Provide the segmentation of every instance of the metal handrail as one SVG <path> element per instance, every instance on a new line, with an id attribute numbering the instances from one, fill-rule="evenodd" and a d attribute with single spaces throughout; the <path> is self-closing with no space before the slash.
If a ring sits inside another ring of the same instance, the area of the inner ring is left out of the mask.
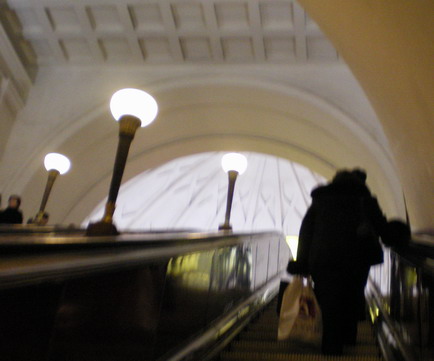
<path id="1" fill-rule="evenodd" d="M 390 252 L 390 262 L 387 267 L 380 270 L 379 277 L 370 278 L 367 290 L 368 300 L 372 309 L 379 311 L 374 322 L 379 325 L 377 329 L 381 348 L 387 360 L 421 361 L 425 353 L 434 351 L 423 346 L 423 332 L 424 328 L 421 304 L 427 297 L 431 298 L 433 293 L 432 286 L 434 282 L 434 249 L 432 239 L 426 237 L 420 238 L 416 234 L 408 244 L 391 247 Z M 402 288 L 413 287 L 417 288 L 417 292 L 410 293 L 417 299 L 411 301 L 411 305 L 416 305 L 413 314 L 418 316 L 414 319 L 414 324 L 417 325 L 417 333 L 412 333 L 412 342 L 410 342 L 397 325 L 405 315 L 401 315 L 402 305 L 406 302 L 403 298 Z M 406 284 L 400 275 L 405 269 L 413 270 L 417 283 L 412 286 Z M 381 281 L 387 278 L 390 283 L 383 291 L 380 286 Z M 418 349 L 418 343 L 413 341 L 421 341 Z M 427 326 L 432 329 L 433 325 Z"/>
<path id="2" fill-rule="evenodd" d="M 16 235 L 0 236 L 0 288 L 16 287 L 55 279 L 60 276 L 64 279 L 94 272 L 108 271 L 112 269 L 129 267 L 140 264 L 145 264 L 155 260 L 173 257 L 184 253 L 211 250 L 216 248 L 254 242 L 265 236 L 279 236 L 278 232 L 266 232 L 251 234 L 229 234 L 222 232 L 214 233 L 159 233 L 158 235 L 149 233 L 135 233 L 125 234 L 115 237 L 81 237 L 74 234 L 70 236 L 43 235 L 25 236 Z"/>

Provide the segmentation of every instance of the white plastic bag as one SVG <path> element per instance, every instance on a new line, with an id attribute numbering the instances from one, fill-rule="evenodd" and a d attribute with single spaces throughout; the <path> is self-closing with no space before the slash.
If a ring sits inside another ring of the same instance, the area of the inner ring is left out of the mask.
<path id="1" fill-rule="evenodd" d="M 299 341 L 305 343 L 320 344 L 322 331 L 321 314 L 319 306 L 313 291 L 311 279 L 304 279 L 300 276 L 295 276 L 293 280 L 287 287 L 283 295 L 282 303 L 280 312 L 278 332 L 278 340 L 283 340 L 287 339 L 295 341 Z"/>

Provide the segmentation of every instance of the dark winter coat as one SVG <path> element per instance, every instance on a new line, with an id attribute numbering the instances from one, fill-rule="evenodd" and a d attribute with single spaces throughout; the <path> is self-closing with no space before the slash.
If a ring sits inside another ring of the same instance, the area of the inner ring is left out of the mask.
<path id="1" fill-rule="evenodd" d="M 8 207 L 0 213 L 0 224 L 21 224 L 23 221 L 23 217 L 22 212 L 14 208 L 10 208 Z"/>
<path id="2" fill-rule="evenodd" d="M 384 232 L 387 222 L 375 198 L 371 195 L 369 190 L 363 182 L 345 181 L 333 182 L 327 185 L 316 188 L 312 193 L 312 203 L 303 220 L 300 231 L 297 258 L 297 263 L 304 273 L 310 274 L 324 270 L 344 270 L 348 267 L 374 264 L 361 252 L 359 240 L 356 234 L 356 230 L 362 219 L 362 212 L 368 218 L 379 236 Z M 375 257 L 382 259 L 382 253 Z"/>
<path id="3" fill-rule="evenodd" d="M 357 321 L 365 318 L 365 311 L 364 290 L 371 265 L 382 262 L 383 253 L 377 236 L 384 234 L 387 222 L 376 200 L 371 194 L 364 182 L 349 172 L 341 172 L 336 175 L 332 183 L 319 187 L 312 192 L 312 203 L 303 219 L 299 236 L 299 242 L 296 262 L 290 262 L 288 266 L 288 272 L 306 274 L 311 275 L 314 282 L 314 290 L 321 309 L 323 326 L 322 345 L 322 354 L 342 354 L 343 344 L 355 344 L 357 337 Z M 364 219 L 369 220 L 378 235 L 371 237 L 366 237 L 370 232 L 358 232 L 360 224 L 365 224 Z"/>

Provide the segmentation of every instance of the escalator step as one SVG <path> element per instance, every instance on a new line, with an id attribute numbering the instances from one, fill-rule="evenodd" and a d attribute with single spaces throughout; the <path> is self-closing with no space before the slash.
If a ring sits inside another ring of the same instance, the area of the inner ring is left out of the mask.
<path id="1" fill-rule="evenodd" d="M 257 333 L 263 333 L 267 338 L 271 337 L 270 339 L 277 337 L 278 320 L 269 320 L 269 322 L 254 322 L 247 327 L 245 331 L 249 335 Z M 372 328 L 368 322 L 364 322 L 359 324 L 358 329 L 358 339 L 366 341 L 373 340 L 374 336 L 373 335 Z"/>
<path id="2" fill-rule="evenodd" d="M 314 346 L 294 341 L 287 340 L 277 341 L 277 335 L 279 318 L 276 312 L 276 304 L 272 303 L 237 336 L 220 355 L 220 361 L 336 361 L 382 361 L 379 349 L 376 344 L 371 324 L 367 321 L 359 323 L 358 330 L 357 345 L 344 347 L 344 355 L 340 356 L 325 356 L 320 354 L 320 346 Z"/>
<path id="3" fill-rule="evenodd" d="M 229 353 L 225 352 L 221 354 L 221 361 L 336 361 L 378 361 L 382 359 L 378 356 L 353 355 L 331 356 L 326 356 L 318 354 L 291 354 L 277 353 L 245 352 L 231 352 Z"/>
<path id="4" fill-rule="evenodd" d="M 266 328 L 263 329 L 259 327 L 255 328 L 250 327 L 237 337 L 241 340 L 277 341 L 277 328 L 273 330 L 274 329 Z M 363 333 L 358 332 L 357 341 L 359 344 L 363 344 L 376 343 L 372 332 L 367 333 Z M 284 342 L 285 340 L 280 341 Z"/>
<path id="5" fill-rule="evenodd" d="M 277 339 L 277 330 L 275 331 L 270 331 L 266 330 L 258 332 L 259 331 L 252 331 L 248 330 L 239 335 L 240 339 L 259 340 L 268 340 L 272 341 Z"/>
<path id="6" fill-rule="evenodd" d="M 301 354 L 312 353 L 313 350 L 312 345 L 304 345 L 300 343 L 285 341 L 235 341 L 231 343 L 230 350 L 236 352 L 254 352 L 277 353 L 288 353 L 288 352 Z M 316 349 L 319 351 L 319 348 Z"/>
<path id="7" fill-rule="evenodd" d="M 266 342 L 256 341 L 235 341 L 231 343 L 231 351 L 238 352 L 250 352 L 283 353 L 300 353 L 302 354 L 315 352 L 315 349 L 319 354 L 320 349 L 319 344 L 317 347 L 300 343 L 287 341 Z M 377 355 L 379 351 L 375 345 L 371 344 L 365 344 L 363 345 L 358 345 L 345 347 L 345 353 L 353 355 Z"/>

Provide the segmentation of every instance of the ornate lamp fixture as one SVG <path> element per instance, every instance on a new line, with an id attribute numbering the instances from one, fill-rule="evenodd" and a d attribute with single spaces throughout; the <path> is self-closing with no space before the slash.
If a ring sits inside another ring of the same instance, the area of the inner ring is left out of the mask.
<path id="1" fill-rule="evenodd" d="M 67 157 L 61 154 L 57 153 L 48 153 L 45 157 L 44 161 L 44 165 L 48 173 L 48 177 L 45 189 L 38 213 L 36 215 L 32 223 L 37 224 L 42 224 L 45 209 L 51 190 L 56 179 L 59 174 L 64 174 L 69 171 L 71 163 Z"/>
<path id="2" fill-rule="evenodd" d="M 158 110 L 158 106 L 154 98 L 143 90 L 128 88 L 122 89 L 114 93 L 110 102 L 110 109 L 113 116 L 119 123 L 119 140 L 109 193 L 103 217 L 99 222 L 89 224 L 86 233 L 89 236 L 115 235 L 119 234 L 113 222 L 113 215 L 115 210 L 115 206 L 130 146 L 136 131 L 140 126 L 144 127 L 150 124 L 156 117 Z"/>
<path id="3" fill-rule="evenodd" d="M 247 160 L 245 156 L 239 153 L 228 153 L 223 156 L 221 161 L 223 170 L 228 174 L 228 187 L 227 202 L 226 209 L 225 220 L 223 224 L 219 226 L 219 230 L 229 231 L 233 230 L 230 224 L 230 217 L 232 205 L 233 196 L 235 184 L 238 174 L 243 174 L 247 168 Z"/>

